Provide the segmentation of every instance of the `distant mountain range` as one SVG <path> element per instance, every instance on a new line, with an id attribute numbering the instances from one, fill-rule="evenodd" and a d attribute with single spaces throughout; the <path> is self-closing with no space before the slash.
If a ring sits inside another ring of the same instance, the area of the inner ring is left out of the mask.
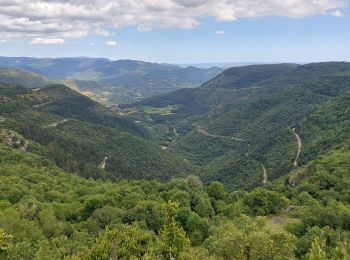
<path id="1" fill-rule="evenodd" d="M 15 68 L 42 75 L 50 80 L 56 80 L 64 81 L 65 84 L 103 103 L 124 103 L 141 99 L 146 97 L 169 92 L 182 88 L 198 86 L 219 74 L 223 70 L 219 67 L 205 68 L 198 68 L 191 66 L 185 67 L 180 67 L 175 65 L 151 63 L 142 61 L 124 60 L 113 61 L 102 58 L 87 58 L 83 57 L 71 58 L 39 58 L 17 57 L 0 57 L 0 68 Z"/>
<path id="2" fill-rule="evenodd" d="M 211 62 L 209 63 L 183 63 L 175 64 L 181 67 L 186 67 L 191 66 L 199 68 L 206 68 L 219 67 L 225 69 L 233 67 L 239 67 L 251 65 L 255 65 L 272 64 L 276 64 L 276 62 L 215 62 Z"/>

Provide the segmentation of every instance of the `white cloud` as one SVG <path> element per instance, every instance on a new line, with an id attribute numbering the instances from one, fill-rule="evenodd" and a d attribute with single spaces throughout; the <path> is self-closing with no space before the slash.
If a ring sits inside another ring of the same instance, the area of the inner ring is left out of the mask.
<path id="1" fill-rule="evenodd" d="M 339 17 L 343 17 L 344 16 L 343 12 L 340 11 L 340 10 L 336 10 L 331 13 L 333 16 Z"/>
<path id="2" fill-rule="evenodd" d="M 113 41 L 107 41 L 106 44 L 108 46 L 117 46 L 117 42 Z"/>
<path id="3" fill-rule="evenodd" d="M 103 36 L 105 37 L 113 35 L 109 32 L 109 31 L 101 29 L 96 29 L 95 32 L 96 35 Z"/>
<path id="4" fill-rule="evenodd" d="M 37 37 L 39 38 L 35 38 L 30 41 L 29 44 L 34 45 L 58 45 L 66 43 L 64 39 L 56 38 L 43 38 Z"/>
<path id="5" fill-rule="evenodd" d="M 5 39 L 0 39 L 0 45 L 2 43 L 6 43 L 8 41 Z"/>
<path id="6" fill-rule="evenodd" d="M 94 42 L 90 42 L 90 46 L 95 46 L 95 43 Z"/>
<path id="7" fill-rule="evenodd" d="M 227 33 L 226 32 L 225 30 L 219 30 L 215 31 L 215 34 L 219 35 L 223 35 Z"/>
<path id="8" fill-rule="evenodd" d="M 203 17 L 210 17 L 218 21 L 234 21 L 241 18 L 268 16 L 280 16 L 296 18 L 322 14 L 341 16 L 343 9 L 347 7 L 349 0 L 227 0 L 108 0 L 35 0 L 31 1 L 17 0 L 0 0 L 0 33 L 18 34 L 22 37 L 49 38 L 80 38 L 92 33 L 102 36 L 108 36 L 112 34 L 105 28 L 120 28 L 124 26 L 135 26 L 141 31 L 149 30 L 155 27 L 168 28 L 179 28 L 188 29 L 196 27 Z"/>

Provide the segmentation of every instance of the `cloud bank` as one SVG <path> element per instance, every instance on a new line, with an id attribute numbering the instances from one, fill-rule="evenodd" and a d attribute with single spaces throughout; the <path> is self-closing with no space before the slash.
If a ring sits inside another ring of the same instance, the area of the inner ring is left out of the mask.
<path id="1" fill-rule="evenodd" d="M 198 26 L 200 19 L 210 17 L 218 21 L 233 21 L 240 18 L 245 18 L 267 16 L 280 16 L 298 18 L 321 14 L 326 14 L 338 16 L 342 16 L 342 10 L 347 7 L 348 0 L 224 0 L 33 0 L 29 1 L 19 0 L 0 0 L 0 40 L 5 41 L 14 37 L 29 37 L 33 43 L 54 44 L 61 44 L 63 39 L 80 38 L 92 34 L 108 37 L 111 33 L 105 28 L 120 28 L 124 26 L 135 26 L 142 31 L 149 30 L 155 27 L 189 29 Z"/>
<path id="2" fill-rule="evenodd" d="M 108 46 L 117 46 L 117 42 L 113 41 L 107 41 L 106 44 Z"/>
<path id="3" fill-rule="evenodd" d="M 223 35 L 227 33 L 226 32 L 225 30 L 219 30 L 215 31 L 215 34 L 219 35 Z"/>
<path id="4" fill-rule="evenodd" d="M 65 41 L 64 39 L 56 38 L 43 38 L 37 37 L 39 38 L 35 38 L 30 41 L 29 44 L 44 45 L 59 45 L 65 43 Z"/>

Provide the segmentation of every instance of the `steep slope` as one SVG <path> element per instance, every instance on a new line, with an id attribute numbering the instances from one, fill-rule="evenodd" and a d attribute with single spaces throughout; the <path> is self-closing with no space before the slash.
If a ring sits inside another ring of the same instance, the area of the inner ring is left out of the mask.
<path id="1" fill-rule="evenodd" d="M 182 159 L 165 151 L 140 137 L 147 136 L 147 132 L 143 127 L 139 126 L 120 116 L 89 99 L 61 85 L 50 86 L 39 91 L 31 91 L 19 86 L 1 84 L 0 91 L 0 114 L 1 118 L 0 129 L 8 129 L 22 135 L 25 141 L 29 143 L 26 150 L 48 157 L 63 169 L 87 177 L 110 179 L 168 179 L 176 176 L 187 175 L 192 169 L 189 164 L 184 163 Z M 106 155 L 108 160 L 104 168 L 98 167 Z"/>
<path id="2" fill-rule="evenodd" d="M 38 74 L 19 69 L 0 68 L 0 82 L 5 83 L 19 84 L 28 88 L 39 88 L 53 83 L 54 82 Z"/>
<path id="3" fill-rule="evenodd" d="M 150 98 L 125 107 L 140 109 L 145 106 L 159 108 L 166 106 L 173 108 L 168 115 L 161 114 L 155 115 L 144 115 L 151 122 L 175 127 L 180 136 L 174 136 L 168 145 L 170 150 L 183 154 L 192 162 L 202 167 L 202 175 L 206 181 L 219 180 L 234 188 L 252 188 L 262 184 L 263 176 L 266 169 L 269 180 L 276 178 L 289 172 L 293 167 L 293 163 L 298 149 L 292 129 L 294 127 L 304 144 L 298 161 L 302 165 L 319 153 L 328 149 L 327 142 L 335 145 L 349 136 L 346 124 L 348 115 L 347 93 L 350 89 L 350 64 L 331 62 L 298 66 L 290 64 L 248 66 L 243 68 L 231 68 L 212 80 L 204 84 L 200 88 L 188 90 L 179 90 L 172 93 Z M 337 117 L 342 120 L 334 123 L 345 127 L 339 127 L 338 139 L 331 139 L 332 119 L 337 121 Z M 320 129 L 320 123 L 327 127 L 322 136 L 327 139 L 320 140 L 317 133 L 306 129 Z M 143 117 L 135 114 L 138 119 Z"/>
<path id="4" fill-rule="evenodd" d="M 73 118 L 114 128 L 118 128 L 119 130 L 126 131 L 145 138 L 149 135 L 143 127 L 136 124 L 122 116 L 119 115 L 109 109 L 85 96 L 82 95 L 75 91 L 74 91 L 63 85 L 51 85 L 36 92 L 41 98 L 40 103 L 44 103 L 44 107 L 39 105 L 38 110 L 48 112 L 62 117 Z"/>
<path id="5" fill-rule="evenodd" d="M 298 65 L 292 64 L 276 64 L 272 65 L 252 65 L 244 67 L 235 67 L 226 70 L 214 78 L 205 83 L 198 88 L 190 89 L 181 89 L 171 93 L 148 98 L 136 103 L 122 105 L 123 108 L 134 107 L 147 106 L 162 107 L 168 105 L 177 105 L 177 109 L 173 111 L 178 115 L 173 117 L 191 116 L 195 114 L 203 114 L 212 110 L 216 110 L 223 105 L 234 103 L 236 100 L 245 99 L 251 94 L 256 95 L 254 94 L 261 90 L 257 83 L 285 74 L 294 69 Z"/>
<path id="6" fill-rule="evenodd" d="M 299 65 L 295 64 L 273 64 L 271 65 L 252 65 L 241 67 L 236 67 L 230 68 L 226 70 L 219 74 L 219 75 L 202 86 L 202 88 L 217 88 L 215 87 L 224 88 L 243 88 L 274 77 L 279 76 L 295 69 Z"/>

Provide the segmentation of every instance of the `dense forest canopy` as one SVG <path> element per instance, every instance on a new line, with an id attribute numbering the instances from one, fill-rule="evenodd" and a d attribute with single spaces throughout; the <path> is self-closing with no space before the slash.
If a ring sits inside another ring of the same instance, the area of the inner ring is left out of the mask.
<path id="1" fill-rule="evenodd" d="M 328 150 L 336 147 L 349 139 L 349 125 L 350 62 L 326 62 L 304 65 L 286 64 L 264 65 L 253 65 L 240 68 L 230 68 L 198 88 L 190 90 L 186 89 L 144 100 L 124 107 L 137 110 L 130 116 L 146 123 L 157 133 L 158 143 L 177 153 L 182 154 L 192 163 L 201 167 L 199 174 L 206 184 L 213 180 L 219 180 L 232 189 L 251 189 L 261 184 L 263 169 L 262 164 L 268 174 L 270 181 L 289 173 L 293 168 L 297 147 L 293 128 L 300 137 L 303 145 L 298 163 L 302 165 Z M 144 107 L 153 107 L 159 109 L 165 107 L 171 108 L 168 114 L 160 113 L 156 114 L 146 113 Z M 170 135 L 174 128 L 178 135 Z"/>

